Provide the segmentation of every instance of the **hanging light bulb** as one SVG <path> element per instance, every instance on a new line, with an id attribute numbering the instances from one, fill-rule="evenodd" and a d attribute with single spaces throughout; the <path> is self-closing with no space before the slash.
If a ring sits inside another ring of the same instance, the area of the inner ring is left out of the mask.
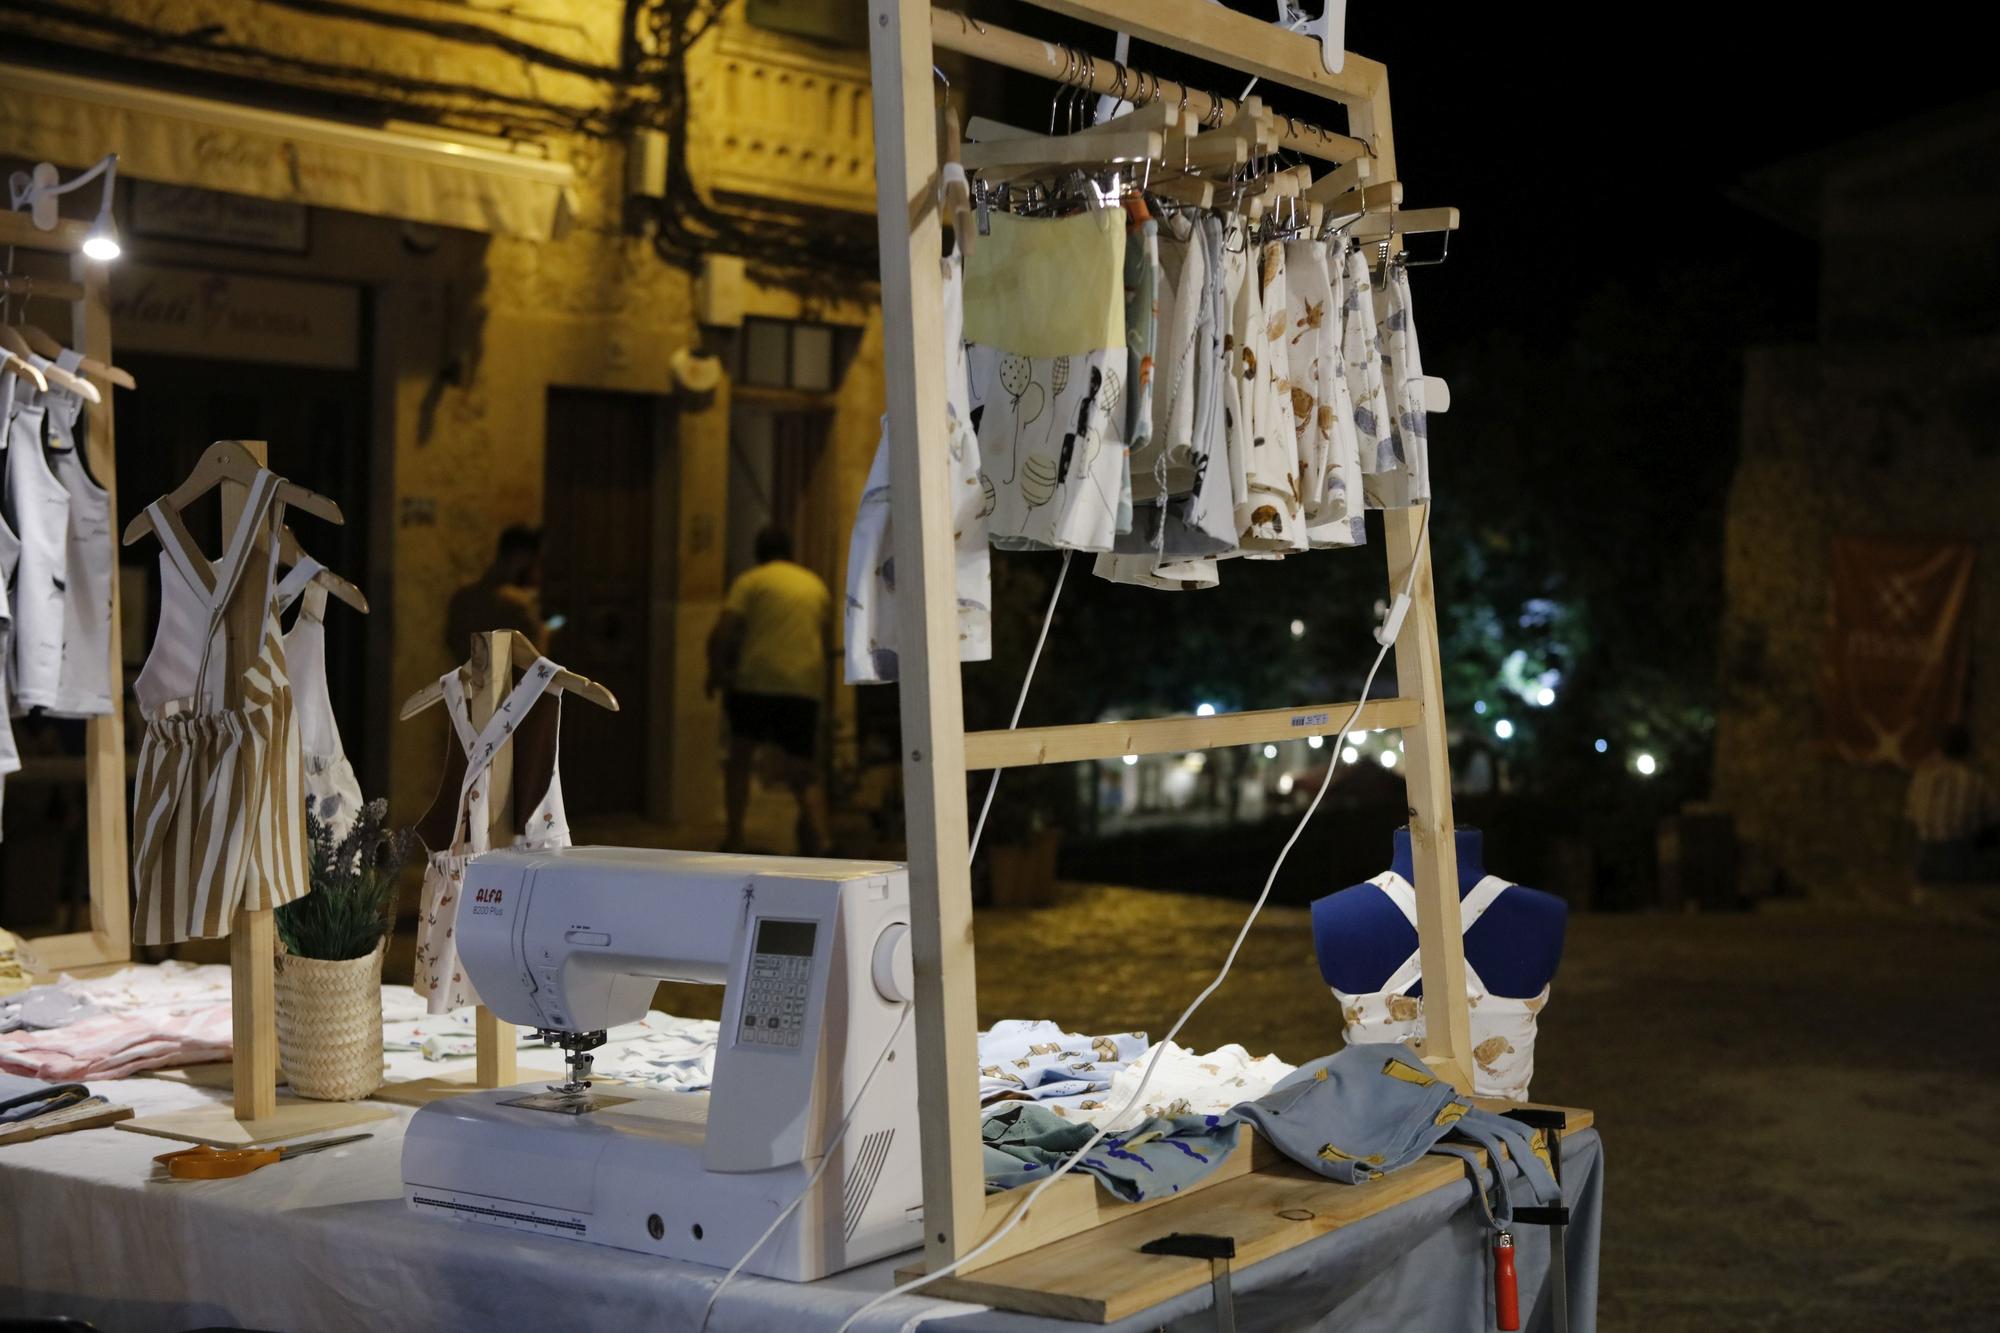
<path id="1" fill-rule="evenodd" d="M 123 252 L 115 223 L 109 211 L 107 190 L 106 205 L 86 235 L 81 247 L 85 256 L 95 261 L 106 262 L 118 259 Z"/>

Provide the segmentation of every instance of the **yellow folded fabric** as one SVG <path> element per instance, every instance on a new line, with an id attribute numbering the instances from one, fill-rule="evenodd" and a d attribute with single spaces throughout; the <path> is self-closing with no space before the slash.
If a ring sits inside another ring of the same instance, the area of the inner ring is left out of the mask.
<path id="1" fill-rule="evenodd" d="M 1123 277 L 1126 237 L 1125 213 L 1119 209 L 1099 209 L 1063 218 L 1026 218 L 1004 213 L 990 215 L 991 230 L 965 259 L 965 336 L 968 342 L 1027 357 L 1077 355 L 1126 345 Z"/>

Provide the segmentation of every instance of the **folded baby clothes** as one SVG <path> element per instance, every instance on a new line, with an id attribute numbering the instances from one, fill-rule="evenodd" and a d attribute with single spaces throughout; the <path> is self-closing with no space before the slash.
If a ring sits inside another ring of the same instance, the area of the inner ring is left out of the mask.
<path id="1" fill-rule="evenodd" d="M 1174 1194 L 1210 1174 L 1237 1147 L 1238 1123 L 1232 1116 L 1191 1116 L 1146 1119 L 1128 1131 L 1108 1134 L 1074 1168 L 1097 1179 L 1110 1193 L 1127 1202 L 1141 1202 Z M 1037 1103 L 1014 1103 L 987 1116 L 982 1124 L 984 1170 L 988 1193 L 1033 1185 L 1049 1176 L 1086 1144 L 1096 1130 L 1066 1119 Z"/>
<path id="2" fill-rule="evenodd" d="M 1094 1125 L 1111 1121 L 1116 1129 L 1124 1130 L 1146 1119 L 1222 1114 L 1248 1100 L 1263 1096 L 1295 1069 L 1273 1053 L 1253 1058 L 1243 1046 L 1231 1043 L 1204 1054 L 1168 1042 L 1156 1067 L 1152 1064 L 1159 1047 L 1149 1047 L 1116 1072 L 1104 1092 L 1081 1105 L 1060 1107 L 1060 1115 Z M 1150 1066 L 1152 1070 L 1143 1101 L 1119 1113 L 1131 1102 Z"/>
<path id="3" fill-rule="evenodd" d="M 980 1099 L 983 1104 L 1006 1099 L 1044 1101 L 1065 1110 L 1096 1101 L 1110 1086 L 1114 1075 L 1148 1047 L 1144 1033 L 1125 1033 L 1094 1037 L 1069 1033 L 1050 1021 L 1007 1020 L 996 1023 L 979 1037 Z"/>
<path id="4" fill-rule="evenodd" d="M 103 1013 L 50 1031 L 22 1030 L 0 1034 L 0 1070 L 53 1082 L 67 1082 L 121 1078 L 147 1069 L 228 1059 L 232 1051 L 232 1009 L 225 1003 L 178 1012 Z"/>
<path id="5" fill-rule="evenodd" d="M 1126 214 L 1115 208 L 1091 210 L 1063 218 L 1025 218 L 1003 213 L 991 216 L 991 232 L 965 261 L 965 327 L 982 474 L 992 488 L 988 527 L 991 544 L 1008 549 L 1112 550 L 1129 478 L 1125 435 L 1128 361 L 1125 315 Z"/>

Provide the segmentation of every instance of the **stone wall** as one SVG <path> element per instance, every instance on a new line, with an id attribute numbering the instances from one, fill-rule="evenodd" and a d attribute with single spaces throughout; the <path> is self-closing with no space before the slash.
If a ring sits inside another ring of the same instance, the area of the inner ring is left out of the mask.
<path id="1" fill-rule="evenodd" d="M 629 72 L 653 52 L 648 6 L 613 0 L 523 0 L 494 8 L 393 0 L 243 5 L 226 0 L 69 0 L 0 14 L 0 34 L 28 38 L 80 61 L 207 97 L 239 97 L 309 114 L 392 115 L 524 140 L 575 171 L 572 220 L 554 241 L 409 231 L 393 221 L 335 214 L 316 219 L 312 253 L 297 259 L 197 246 L 157 247 L 165 260 L 355 282 L 369 293 L 375 440 L 355 457 L 373 473 L 370 669 L 368 724 L 349 741 L 364 772 L 384 773 L 395 817 L 413 819 L 432 798 L 445 737 L 441 710 L 405 724 L 391 721 L 395 703 L 451 664 L 439 632 L 450 592 L 482 573 L 504 525 L 541 522 L 547 393 L 552 385 L 674 396 L 669 357 L 710 338 L 696 318 L 696 275 L 663 260 L 627 194 L 626 149 L 633 126 L 657 122 L 659 88 Z M 724 21 L 690 51 L 689 171 L 711 207 L 751 209 L 765 224 L 806 185 L 849 211 L 873 200 L 865 51 L 842 53 L 746 27 L 740 0 L 730 0 Z M 721 607 L 730 397 L 727 384 L 715 395 L 676 399 L 677 513 L 672 587 L 654 589 L 654 621 L 673 646 L 654 678 L 673 697 L 655 699 L 653 816 L 678 822 L 709 820 L 720 806 L 716 705 L 702 696 L 702 641 Z M 871 332 L 835 395 L 826 490 L 815 502 L 851 515 L 872 452 L 882 397 L 879 335 L 864 305 Z M 787 97 L 840 114 L 802 114 Z"/>
<path id="2" fill-rule="evenodd" d="M 1729 498 L 1726 534 L 1722 701 L 1717 720 L 1715 797 L 1732 811 L 1757 864 L 1773 866 L 1815 895 L 1842 897 L 1893 894 L 1907 881 L 1907 835 L 1900 820 L 1909 774 L 1836 761 L 1819 744 L 1819 674 L 1828 613 L 1829 543 L 1837 536 L 1935 536 L 1972 540 L 1979 548 L 1971 614 L 1973 682 L 1967 717 L 1987 766 L 2000 759 L 2000 626 L 2000 437 L 1993 426 L 2000 407 L 2000 337 L 1947 343 L 1775 348 L 1753 352 L 1747 366 L 1741 458 Z"/>

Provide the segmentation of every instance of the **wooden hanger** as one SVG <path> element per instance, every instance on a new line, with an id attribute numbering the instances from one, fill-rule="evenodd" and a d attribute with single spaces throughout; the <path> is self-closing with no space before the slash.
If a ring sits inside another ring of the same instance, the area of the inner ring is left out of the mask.
<path id="1" fill-rule="evenodd" d="M 1459 210 L 1455 208 L 1429 208 L 1431 209 L 1397 210 L 1364 216 L 1354 227 L 1351 234 L 1359 239 L 1381 239 L 1396 235 L 1408 235 L 1455 231 L 1460 225 Z"/>
<path id="2" fill-rule="evenodd" d="M 310 580 L 310 584 L 322 587 L 332 596 L 364 615 L 370 612 L 369 603 L 360 589 L 348 580 L 322 565 Z M 281 528 L 279 542 L 279 559 L 288 568 L 295 567 L 312 559 L 301 547 L 288 523 Z"/>
<path id="3" fill-rule="evenodd" d="M 38 390 L 46 392 L 49 384 L 38 368 L 6 347 L 0 345 L 0 372 L 12 374 L 30 383 Z"/>
<path id="4" fill-rule="evenodd" d="M 53 360 L 66 350 L 63 345 L 44 330 L 30 323 L 15 326 L 27 343 L 41 356 Z M 136 380 L 129 373 L 115 366 L 84 355 L 79 362 L 79 368 L 89 374 L 96 375 L 119 387 L 136 390 Z"/>
<path id="5" fill-rule="evenodd" d="M 1024 137 L 968 144 L 961 153 L 965 168 L 995 182 L 1058 167 L 1090 168 L 1161 161 L 1164 136 L 1158 131 L 1128 131 L 1101 135 L 1082 134 L 1050 136 L 1029 135 Z"/>
<path id="6" fill-rule="evenodd" d="M 1389 212 L 1401 207 L 1403 200 L 1403 187 L 1400 181 L 1387 181 L 1346 192 L 1325 200 L 1325 215 L 1332 219 L 1354 218 L 1369 214 Z"/>
<path id="7" fill-rule="evenodd" d="M 64 389 L 93 404 L 102 402 L 101 395 L 93 384 L 53 364 L 40 368 L 44 388 L 51 384 Z M 0 324 L 0 346 L 25 360 L 29 356 L 37 353 L 15 326 Z"/>
<path id="8" fill-rule="evenodd" d="M 1372 174 L 1372 162 L 1363 156 L 1323 175 L 1306 191 L 1305 198 L 1329 204 L 1335 199 L 1364 185 Z"/>
<path id="9" fill-rule="evenodd" d="M 566 669 L 559 669 L 548 688 L 555 691 L 572 694 L 609 711 L 619 711 L 619 705 L 614 695 L 603 685 Z M 443 697 L 442 681 L 434 681 L 407 697 L 399 711 L 399 720 L 407 720 L 441 701 Z M 524 672 L 531 669 L 541 655 L 528 638 L 517 631 L 506 631 L 510 646 L 510 665 L 513 670 Z M 476 670 L 471 659 L 457 669 L 459 675 L 470 690 L 478 685 L 482 674 Z"/>
<path id="10" fill-rule="evenodd" d="M 247 487 L 252 484 L 262 467 L 241 441 L 222 440 L 210 446 L 181 485 L 157 502 L 176 512 L 183 510 L 203 494 L 225 481 L 234 481 Z M 298 509 L 335 524 L 345 522 L 335 501 L 281 478 L 277 490 L 278 499 L 288 507 Z M 142 511 L 125 527 L 121 544 L 130 546 L 154 531 L 150 514 Z"/>
<path id="11" fill-rule="evenodd" d="M 943 109 L 943 157 L 945 164 L 961 166 L 961 172 L 951 174 L 944 179 L 940 200 L 950 216 L 956 247 L 961 255 L 968 256 L 973 252 L 977 233 L 969 188 L 962 176 L 962 137 L 957 109 L 947 101 Z"/>
<path id="12" fill-rule="evenodd" d="M 1252 155 L 1274 152 L 1279 147 L 1280 137 L 1275 117 L 1266 110 L 1261 98 L 1252 96 L 1220 127 L 1200 135 L 1189 144 L 1185 156 L 1192 167 L 1204 170 L 1222 169 L 1241 165 Z"/>

